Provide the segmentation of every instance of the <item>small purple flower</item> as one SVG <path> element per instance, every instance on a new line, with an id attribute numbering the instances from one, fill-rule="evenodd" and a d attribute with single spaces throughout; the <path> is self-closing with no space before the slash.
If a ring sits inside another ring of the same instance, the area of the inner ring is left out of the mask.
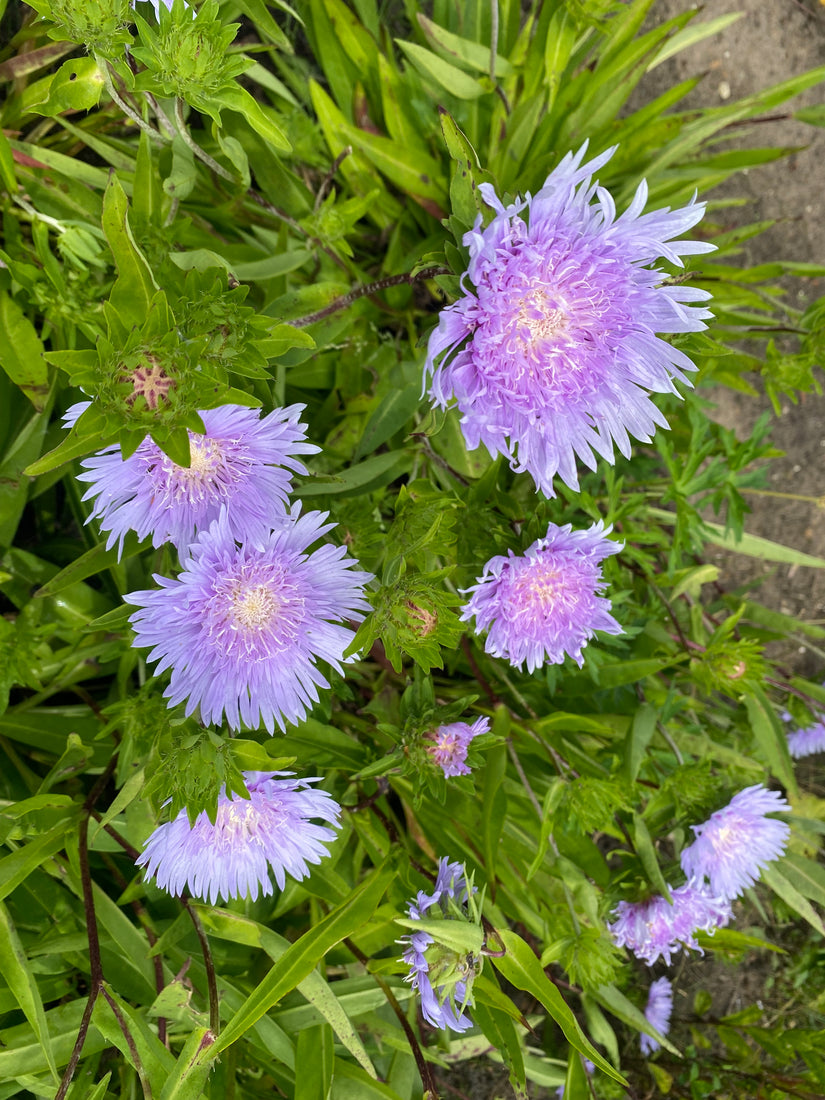
<path id="1" fill-rule="evenodd" d="M 650 966 L 662 957 L 669 966 L 673 956 L 684 947 L 702 951 L 694 936 L 697 931 L 703 931 L 712 935 L 717 928 L 726 926 L 732 915 L 729 901 L 714 895 L 706 886 L 689 882 L 676 889 L 669 887 L 673 905 L 659 894 L 639 903 L 619 902 L 614 912 L 618 919 L 607 927 L 616 945 L 626 947 Z"/>
<path id="2" fill-rule="evenodd" d="M 449 723 L 438 727 L 428 735 L 429 744 L 427 750 L 436 765 L 440 766 L 446 778 L 470 774 L 471 769 L 465 765 L 469 743 L 476 737 L 489 731 L 489 718 L 480 716 L 472 725 L 464 722 Z"/>
<path id="3" fill-rule="evenodd" d="M 203 723 L 220 723 L 225 713 L 229 728 L 285 728 L 285 722 L 300 722 L 318 699 L 318 688 L 329 684 L 315 662 L 323 659 L 341 673 L 344 653 L 354 637 L 352 630 L 339 624 L 342 619 L 360 619 L 369 608 L 362 591 L 371 575 L 356 570 L 357 561 L 346 556 L 345 548 L 326 543 L 309 553 L 308 548 L 336 525 L 324 523 L 328 514 L 315 512 L 300 516 L 295 504 L 291 516 L 258 547 L 237 544 L 225 511 L 192 545 L 177 580 L 156 576 L 160 589 L 130 593 L 124 599 L 140 608 L 131 617 L 137 647 L 153 647 L 148 660 L 158 662 L 157 674 L 171 667 L 171 681 L 164 694 L 172 707 L 186 700 L 186 715 L 198 710 Z"/>
<path id="4" fill-rule="evenodd" d="M 825 751 L 825 721 L 820 720 L 813 725 L 805 729 L 798 729 L 787 734 L 787 740 L 789 752 L 792 758 L 797 759 Z"/>
<path id="5" fill-rule="evenodd" d="M 92 402 L 89 400 L 82 400 L 71 405 L 62 416 L 62 423 L 67 428 L 73 427 L 82 414 L 91 406 Z"/>
<path id="6" fill-rule="evenodd" d="M 437 941 L 427 933 L 422 931 L 401 937 L 399 942 L 406 945 L 402 958 L 410 968 L 407 978 L 413 989 L 420 993 L 423 1017 L 433 1026 L 463 1032 L 472 1026 L 472 1022 L 464 1013 L 464 1006 L 469 1000 L 467 982 L 455 981 L 449 990 L 442 986 L 434 988 L 429 976 L 430 965 L 425 952 Z M 430 896 L 420 890 L 415 901 L 409 904 L 408 915 L 413 920 L 429 919 L 429 910 L 436 906 L 446 913 L 448 899 L 454 899 L 459 904 L 466 903 L 468 894 L 463 865 L 443 857 L 440 861 L 434 893 Z M 454 1008 L 454 1004 L 460 1006 L 457 1013 Z"/>
<path id="7" fill-rule="evenodd" d="M 472 594 L 460 616 L 465 622 L 475 615 L 475 633 L 489 630 L 484 649 L 494 657 L 504 657 L 518 669 L 526 662 L 530 673 L 545 663 L 563 663 L 566 653 L 582 667 L 582 648 L 598 629 L 614 636 L 623 630 L 610 613 L 611 602 L 598 594 L 606 587 L 601 575 L 601 563 L 608 555 L 619 553 L 624 545 L 606 538 L 611 529 L 599 522 L 588 529 L 573 531 L 571 525 L 560 527 L 550 523 L 546 537 L 537 540 L 520 557 L 509 551 L 507 557 L 497 556 L 488 561 L 476 585 L 465 591 Z"/>
<path id="8" fill-rule="evenodd" d="M 285 511 L 294 472 L 307 472 L 295 455 L 314 453 L 319 449 L 305 440 L 305 426 L 299 422 L 303 404 L 278 409 L 262 419 L 259 409 L 228 405 L 201 412 L 206 434 L 190 433 L 191 465 L 185 468 L 172 461 L 149 436 L 128 459 L 123 460 L 119 446 L 110 446 L 84 462 L 79 480 L 92 483 L 82 499 L 95 499 L 90 518 L 98 518 L 102 532 L 108 530 L 107 549 L 118 542 L 121 550 L 126 534 L 131 528 L 141 540 L 151 535 L 155 548 L 170 540 L 181 553 L 226 507 L 229 526 L 236 539 L 260 544 Z"/>
<path id="9" fill-rule="evenodd" d="M 531 473 L 539 490 L 552 497 L 555 474 L 573 489 L 579 488 L 575 457 L 595 470 L 597 454 L 612 464 L 615 444 L 623 455 L 630 457 L 630 434 L 648 443 L 658 426 L 667 427 L 666 419 L 650 399 L 650 393 L 676 393 L 674 381 L 688 382 L 682 372 L 696 370 L 688 357 L 655 334 L 702 331 L 710 310 L 688 303 L 705 302 L 711 295 L 684 285 L 663 285 L 667 274 L 653 265 L 660 256 L 681 267 L 683 256 L 714 250 L 713 244 L 675 239 L 701 221 L 705 207 L 692 201 L 680 210 L 662 209 L 642 214 L 647 198 L 647 183 L 642 180 L 628 209 L 617 218 L 613 198 L 591 178 L 611 157 L 616 147 L 583 164 L 588 143 L 564 157 L 535 197 L 528 195 L 505 208 L 489 183 L 479 186 L 484 201 L 496 214 L 483 230 L 481 215 L 463 240 L 470 253 L 469 268 L 462 281 L 465 296 L 441 312 L 439 324 L 430 337 L 425 375 L 431 374 L 430 395 L 441 408 L 455 396 L 468 448 L 484 444 L 492 455 L 507 455 L 514 469 Z"/>
<path id="10" fill-rule="evenodd" d="M 712 814 L 707 822 L 692 827 L 697 839 L 681 853 L 681 867 L 690 879 L 709 879 L 712 894 L 731 900 L 739 896 L 756 881 L 765 865 L 783 854 L 790 832 L 788 824 L 765 816 L 770 813 L 787 811 L 791 808 L 782 796 L 758 784 L 737 793 L 726 807 Z"/>
<path id="11" fill-rule="evenodd" d="M 310 787 L 318 778 L 294 779 L 291 772 L 243 772 L 250 798 L 246 800 L 234 793 L 231 798 L 221 792 L 214 826 L 203 811 L 191 826 L 184 809 L 175 819 L 159 826 L 150 836 L 136 862 L 146 868 L 145 879 L 155 878 L 158 886 L 177 896 L 185 889 L 213 905 L 220 896 L 225 901 L 242 896 L 257 900 L 259 886 L 263 895 L 273 894 L 270 870 L 280 890 L 284 890 L 286 873 L 300 881 L 310 873 L 308 864 L 316 864 L 329 854 L 325 846 L 336 838 L 332 828 L 311 823 L 318 818 L 339 829 L 340 807 L 325 791 Z"/>
<path id="12" fill-rule="evenodd" d="M 663 1035 L 667 1035 L 669 1031 L 673 1005 L 673 996 L 671 984 L 666 977 L 662 977 L 651 984 L 647 1003 L 644 1014 L 649 1024 Z M 659 1049 L 661 1045 L 657 1040 L 643 1033 L 640 1038 L 641 1053 L 647 1057 Z"/>

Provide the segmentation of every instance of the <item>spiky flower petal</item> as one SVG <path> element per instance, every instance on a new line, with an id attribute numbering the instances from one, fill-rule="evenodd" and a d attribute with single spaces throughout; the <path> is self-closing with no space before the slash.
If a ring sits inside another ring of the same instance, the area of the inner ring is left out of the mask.
<path id="1" fill-rule="evenodd" d="M 187 715 L 197 710 L 203 723 L 221 723 L 224 716 L 231 729 L 265 727 L 271 734 L 276 724 L 283 731 L 286 722 L 300 722 L 318 698 L 318 688 L 329 686 L 316 661 L 323 660 L 339 671 L 354 633 L 340 621 L 361 618 L 369 608 L 362 591 L 371 575 L 356 570 L 357 562 L 346 556 L 345 548 L 325 543 L 309 553 L 308 548 L 336 525 L 325 523 L 328 514 L 315 512 L 299 515 L 297 504 L 279 528 L 269 534 L 260 547 L 237 544 L 225 511 L 192 545 L 177 579 L 155 576 L 161 589 L 131 593 L 123 598 L 140 609 L 131 616 L 136 646 L 152 648 L 147 660 L 158 662 L 157 674 L 171 668 L 171 681 L 165 692 L 171 707 L 185 701 Z"/>
<path id="2" fill-rule="evenodd" d="M 620 552 L 624 545 L 606 538 L 611 529 L 599 522 L 586 530 L 573 531 L 571 524 L 561 528 L 551 522 L 545 537 L 537 540 L 520 557 L 509 551 L 507 557 L 497 556 L 488 561 L 476 585 L 465 591 L 473 594 L 461 614 L 462 620 L 476 619 L 475 632 L 488 631 L 485 648 L 491 655 L 505 658 L 518 669 L 525 663 L 530 673 L 545 663 L 563 663 L 566 653 L 581 666 L 583 662 L 582 648 L 598 629 L 613 635 L 622 633 L 622 628 L 610 613 L 611 601 L 599 595 L 605 587 L 601 572 L 601 562 L 610 555 Z"/>
<path id="3" fill-rule="evenodd" d="M 469 744 L 478 735 L 489 732 L 489 718 L 481 716 L 471 725 L 465 722 L 455 722 L 439 726 L 428 735 L 429 744 L 427 750 L 435 764 L 440 766 L 446 778 L 470 774 L 471 769 L 465 763 Z"/>
<path id="4" fill-rule="evenodd" d="M 465 1015 L 464 1006 L 468 999 L 467 982 L 455 981 L 450 991 L 442 987 L 434 988 L 429 976 L 430 964 L 425 952 L 437 941 L 427 933 L 423 931 L 401 937 L 400 942 L 406 945 L 402 959 L 411 967 L 406 979 L 420 995 L 423 1017 L 435 1028 L 449 1028 L 461 1033 L 472 1026 L 471 1020 Z M 468 890 L 462 865 L 443 857 L 440 861 L 434 892 L 429 895 L 420 890 L 415 901 L 409 904 L 408 915 L 412 920 L 431 919 L 430 909 L 435 908 L 446 912 L 448 899 L 454 899 L 459 905 L 467 902 Z"/>
<path id="5" fill-rule="evenodd" d="M 154 547 L 170 541 L 182 552 L 226 507 L 229 526 L 236 539 L 260 544 L 285 510 L 294 472 L 307 472 L 295 455 L 314 453 L 319 449 L 305 440 L 305 426 L 299 422 L 303 404 L 278 409 L 262 418 L 259 409 L 228 405 L 201 412 L 206 434 L 189 432 L 191 463 L 187 468 L 174 463 L 149 436 L 124 461 L 118 446 L 109 447 L 83 462 L 79 480 L 91 483 L 83 499 L 95 499 L 90 518 L 99 519 L 101 530 L 109 532 L 107 548 L 122 542 L 131 528 L 141 540 L 151 535 Z"/>
<path id="6" fill-rule="evenodd" d="M 789 824 L 765 816 L 770 813 L 787 811 L 791 808 L 781 795 L 758 784 L 738 792 L 727 806 L 711 815 L 708 821 L 692 828 L 697 839 L 681 853 L 681 867 L 689 878 L 709 880 L 711 893 L 726 899 L 734 899 L 755 883 L 764 867 L 783 854 L 790 832 Z"/>
<path id="7" fill-rule="evenodd" d="M 617 946 L 625 946 L 639 958 L 651 965 L 661 956 L 669 966 L 673 956 L 683 948 L 701 949 L 694 936 L 698 930 L 711 934 L 728 923 L 732 915 L 729 901 L 713 895 L 707 886 L 689 882 L 676 889 L 669 887 L 672 905 L 660 894 L 638 903 L 619 902 L 615 912 L 618 919 L 607 927 Z"/>
<path id="8" fill-rule="evenodd" d="M 798 729 L 787 734 L 787 740 L 789 752 L 794 759 L 798 759 L 818 753 L 825 752 L 825 721 L 819 721 L 804 729 Z"/>
<path id="9" fill-rule="evenodd" d="M 517 471 L 529 471 L 541 491 L 552 497 L 555 475 L 577 490 L 576 457 L 595 470 L 596 454 L 613 463 L 614 446 L 629 457 L 631 435 L 647 442 L 666 421 L 649 396 L 651 392 L 676 392 L 674 380 L 688 382 L 683 372 L 696 369 L 688 357 L 655 334 L 701 331 L 711 312 L 693 304 L 710 298 L 706 292 L 682 285 L 663 285 L 666 273 L 652 266 L 660 256 L 682 267 L 682 256 L 711 251 L 713 244 L 675 239 L 699 222 L 705 207 L 692 201 L 681 209 L 644 212 L 648 186 L 642 180 L 628 209 L 617 218 L 613 198 L 591 178 L 613 156 L 614 148 L 583 164 L 587 143 L 575 154 L 567 153 L 538 193 L 505 207 L 488 183 L 479 187 L 485 202 L 496 214 L 483 230 L 481 216 L 463 239 L 471 254 L 462 299 L 443 311 L 430 339 L 426 366 L 432 400 L 443 408 L 455 396 L 467 445 L 472 449 L 484 444 L 492 455 L 503 453 Z"/>
<path id="10" fill-rule="evenodd" d="M 340 807 L 327 792 L 309 786 L 318 778 L 295 779 L 292 772 L 243 772 L 249 795 L 248 801 L 234 792 L 231 798 L 221 792 L 214 825 L 203 811 L 191 826 L 184 809 L 175 819 L 159 826 L 151 835 L 136 862 L 145 869 L 146 880 L 154 878 L 159 887 L 177 896 L 184 890 L 214 905 L 216 901 L 242 897 L 257 899 L 259 888 L 264 896 L 273 893 L 270 871 L 283 891 L 287 874 L 300 881 L 310 873 L 308 864 L 317 864 L 329 854 L 326 845 L 336 838 L 333 829 L 339 827 Z M 322 819 L 334 828 L 313 824 L 312 819 Z"/>
<path id="11" fill-rule="evenodd" d="M 644 1014 L 649 1024 L 663 1035 L 668 1035 L 673 1006 L 673 994 L 671 984 L 667 978 L 662 977 L 651 984 Z M 661 1044 L 657 1040 L 643 1033 L 640 1037 L 640 1046 L 643 1055 L 648 1056 L 660 1048 Z"/>

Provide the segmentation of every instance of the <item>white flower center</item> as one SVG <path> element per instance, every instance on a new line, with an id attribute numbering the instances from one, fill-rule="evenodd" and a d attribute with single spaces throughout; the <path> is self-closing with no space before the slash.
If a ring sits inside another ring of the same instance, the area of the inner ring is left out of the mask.
<path id="1" fill-rule="evenodd" d="M 522 344 L 532 348 L 556 335 L 566 326 L 567 314 L 544 290 L 539 289 L 522 298 L 515 320 L 516 325 Z M 528 330 L 525 337 L 524 329 Z"/>
<path id="2" fill-rule="evenodd" d="M 261 631 L 271 623 L 280 609 L 280 602 L 268 584 L 259 584 L 246 587 L 239 583 L 235 587 L 231 594 L 231 615 L 237 624 L 249 631 Z"/>

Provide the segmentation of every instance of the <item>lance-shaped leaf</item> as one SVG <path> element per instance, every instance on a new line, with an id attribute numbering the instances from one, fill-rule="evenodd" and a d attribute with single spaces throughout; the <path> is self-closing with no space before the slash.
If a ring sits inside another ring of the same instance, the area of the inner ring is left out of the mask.
<path id="1" fill-rule="evenodd" d="M 136 244 L 128 221 L 128 204 L 126 195 L 116 175 L 112 172 L 104 196 L 102 221 L 103 229 L 113 255 L 119 276 L 110 295 L 111 304 L 127 326 L 142 325 L 149 310 L 149 306 L 158 288 L 146 259 Z"/>

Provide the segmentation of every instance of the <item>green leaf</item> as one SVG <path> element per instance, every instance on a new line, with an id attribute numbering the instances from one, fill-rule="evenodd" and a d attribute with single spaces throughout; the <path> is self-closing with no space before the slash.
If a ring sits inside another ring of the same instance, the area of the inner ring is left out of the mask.
<path id="1" fill-rule="evenodd" d="M 352 894 L 349 899 L 334 909 L 330 914 L 292 945 L 273 966 L 266 976 L 231 1019 L 212 1049 L 212 1058 L 236 1041 L 282 998 L 310 973 L 329 949 L 346 937 L 353 934 L 369 920 L 395 874 L 393 869 L 385 866 L 375 870 Z"/>
<path id="2" fill-rule="evenodd" d="M 655 731 L 659 713 L 657 709 L 649 704 L 643 704 L 636 712 L 626 738 L 624 749 L 624 769 L 627 779 L 633 782 L 637 777 L 645 753 Z"/>
<path id="3" fill-rule="evenodd" d="M 763 869 L 761 878 L 788 906 L 805 920 L 821 935 L 825 936 L 825 927 L 819 914 L 814 908 L 809 901 L 786 876 L 779 871 L 776 863 L 770 863 Z"/>
<path id="4" fill-rule="evenodd" d="M 51 829 L 0 860 L 0 899 L 5 898 L 37 868 L 47 859 L 64 847 L 67 833 L 73 826 L 75 814 L 66 813 L 66 818 Z"/>
<path id="5" fill-rule="evenodd" d="M 28 109 L 37 114 L 54 116 L 66 111 L 88 110 L 97 105 L 104 87 L 104 78 L 94 57 L 79 57 L 65 62 L 44 89 L 47 94 L 46 100 L 28 103 Z"/>
<path id="6" fill-rule="evenodd" d="M 0 129 L 0 180 L 9 194 L 15 194 L 18 189 L 14 166 L 14 160 L 10 143 L 4 133 Z"/>
<path id="7" fill-rule="evenodd" d="M 30 967 L 9 911 L 0 901 L 0 973 L 32 1027 L 42 1048 L 54 1081 L 59 1081 L 52 1051 L 48 1027 L 36 979 Z"/>
<path id="8" fill-rule="evenodd" d="M 507 928 L 496 932 L 506 952 L 501 958 L 492 957 L 492 963 L 505 979 L 517 988 L 525 991 L 537 998 L 560 1027 L 571 1046 L 587 1057 L 600 1069 L 610 1077 L 624 1085 L 626 1081 L 592 1045 L 582 1031 L 574 1015 L 557 988 L 547 977 L 536 956 L 525 941 Z"/>
<path id="9" fill-rule="evenodd" d="M 774 709 L 762 688 L 754 684 L 743 696 L 753 734 L 763 754 L 763 758 L 773 773 L 791 793 L 798 794 L 798 788 L 792 762 L 788 748 L 786 732 Z"/>
<path id="10" fill-rule="evenodd" d="M 602 985 L 591 995 L 599 1004 L 617 1018 L 631 1027 L 654 1038 L 667 1050 L 678 1057 L 681 1053 L 667 1038 L 653 1027 L 647 1020 L 643 1012 L 638 1008 L 614 985 Z"/>
<path id="11" fill-rule="evenodd" d="M 484 86 L 490 82 L 482 83 L 427 49 L 414 43 L 398 39 L 394 39 L 415 67 L 424 77 L 433 80 L 444 90 L 462 100 L 474 100 L 491 91 L 491 87 Z"/>
<path id="12" fill-rule="evenodd" d="M 0 294 L 0 365 L 7 375 L 27 396 L 39 413 L 44 409 L 49 389 L 48 368 L 43 356 L 43 346 L 34 327 L 21 308 L 11 296 L 3 290 Z"/>
<path id="13" fill-rule="evenodd" d="M 507 748 L 505 744 L 499 744 L 490 749 L 487 755 L 484 771 L 482 802 L 482 834 L 487 875 L 492 889 L 495 880 L 498 852 L 508 808 L 507 797 L 502 786 L 507 766 Z M 509 712 L 503 707 L 498 707 L 494 721 L 493 731 L 496 735 L 506 737 L 509 732 Z"/>
<path id="14" fill-rule="evenodd" d="M 118 544 L 107 550 L 104 544 L 99 544 L 83 554 L 58 573 L 33 595 L 37 598 L 45 598 L 54 595 L 75 583 L 97 574 L 123 560 L 129 559 L 150 545 L 147 539 L 141 543 L 133 532 L 129 532 L 124 541 L 122 555 Z"/>
<path id="15" fill-rule="evenodd" d="M 365 456 L 370 454 L 389 439 L 410 421 L 421 401 L 421 384 L 416 381 L 404 387 L 393 389 L 387 393 L 368 421 L 352 459 L 356 463 Z"/>
<path id="16" fill-rule="evenodd" d="M 671 900 L 669 889 L 658 863 L 651 836 L 642 817 L 635 813 L 633 814 L 634 846 L 650 883 L 669 901 Z"/>
<path id="17" fill-rule="evenodd" d="M 423 931 L 451 950 L 461 954 L 471 953 L 475 955 L 479 954 L 484 942 L 484 932 L 480 926 L 468 922 L 446 918 L 441 920 L 415 919 L 396 917 L 395 922 L 413 931 Z"/>
<path id="18" fill-rule="evenodd" d="M 334 1059 L 333 1031 L 328 1024 L 322 1024 L 316 1027 L 299 1031 L 296 1052 L 296 1065 L 301 1069 L 296 1075 L 296 1084 L 294 1100 L 327 1100 L 332 1082 Z"/>
<path id="19" fill-rule="evenodd" d="M 782 859 L 781 865 L 782 875 L 804 896 L 815 902 L 819 906 L 825 906 L 825 869 L 819 863 L 793 852 L 788 852 Z"/>
<path id="20" fill-rule="evenodd" d="M 212 1050 L 215 1040 L 215 1034 L 208 1028 L 196 1028 L 188 1037 L 174 1068 L 167 1078 L 160 1096 L 160 1100 L 198 1100 L 203 1094 L 203 1088 L 212 1068 Z"/>
<path id="21" fill-rule="evenodd" d="M 744 533 L 738 540 L 733 531 L 726 532 L 722 525 L 703 521 L 703 531 L 708 542 L 732 551 L 768 561 L 774 561 L 817 568 L 825 568 L 825 558 L 816 557 L 761 537 Z M 676 513 L 657 508 L 648 508 L 648 514 L 663 523 L 674 525 L 677 521 Z"/>
<path id="22" fill-rule="evenodd" d="M 339 474 L 316 476 L 301 483 L 297 493 L 302 497 L 331 494 L 342 496 L 360 496 L 386 485 L 411 469 L 413 460 L 411 454 L 403 450 L 397 450 L 377 455 L 364 461 L 348 467 Z"/>
<path id="23" fill-rule="evenodd" d="M 58 446 L 27 466 L 23 472 L 26 476 L 34 477 L 47 473 L 77 458 L 85 457 L 97 450 L 112 443 L 116 437 L 114 434 L 108 436 L 94 435 L 81 435 L 71 432 Z"/>
<path id="24" fill-rule="evenodd" d="M 290 152 L 293 147 L 280 125 L 276 122 L 274 111 L 261 105 L 245 88 L 236 82 L 229 85 L 225 85 L 215 97 L 206 97 L 213 101 L 218 108 L 228 108 L 241 114 L 253 129 L 270 145 L 280 152 Z"/>
<path id="25" fill-rule="evenodd" d="M 116 174 L 112 172 L 104 194 L 102 223 L 104 232 L 115 260 L 118 276 L 110 296 L 111 303 L 127 327 L 143 325 L 150 306 L 158 288 L 145 257 L 136 244 L 129 224 L 127 198 Z"/>

